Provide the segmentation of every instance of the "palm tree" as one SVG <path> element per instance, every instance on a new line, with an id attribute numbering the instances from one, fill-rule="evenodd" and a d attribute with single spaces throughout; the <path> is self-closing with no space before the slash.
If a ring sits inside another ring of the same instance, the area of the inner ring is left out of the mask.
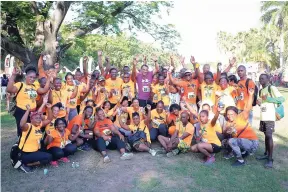
<path id="1" fill-rule="evenodd" d="M 284 69 L 285 68 L 284 61 L 284 43 L 285 41 L 284 36 L 285 32 L 288 28 L 287 24 L 286 26 L 285 24 L 288 18 L 288 2 L 282 1 L 268 1 L 266 2 L 261 2 L 261 11 L 263 14 L 261 17 L 261 19 L 264 23 L 265 24 L 277 26 L 280 32 L 279 44 L 280 50 L 279 58 L 280 62 L 280 67 Z"/>

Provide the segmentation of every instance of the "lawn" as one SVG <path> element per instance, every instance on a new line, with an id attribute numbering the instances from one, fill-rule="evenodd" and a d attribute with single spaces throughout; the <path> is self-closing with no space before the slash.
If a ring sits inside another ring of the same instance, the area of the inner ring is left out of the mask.
<path id="1" fill-rule="evenodd" d="M 234 161 L 222 159 L 222 153 L 216 154 L 216 163 L 211 166 L 204 166 L 201 162 L 202 155 L 198 154 L 182 154 L 173 158 L 167 158 L 162 156 L 154 157 L 145 153 L 135 153 L 134 159 L 127 161 L 121 161 L 119 158 L 119 153 L 115 151 L 109 151 L 112 162 L 108 164 L 103 164 L 101 156 L 96 152 L 92 150 L 88 152 L 79 151 L 75 155 L 70 157 L 71 163 L 65 164 L 61 164 L 59 168 L 53 168 L 47 165 L 48 172 L 47 176 L 43 174 L 43 167 L 36 169 L 34 173 L 26 174 L 12 168 L 10 164 L 9 153 L 11 146 L 16 140 L 16 130 L 14 118 L 13 118 L 3 111 L 6 107 L 1 106 L 2 111 L 1 115 L 1 142 L 2 146 L 1 151 L 1 178 L 3 191 L 93 191 L 107 191 L 111 192 L 118 191 L 191 191 L 193 190 L 206 192 L 211 191 L 248 191 L 275 192 L 288 191 L 288 131 L 287 127 L 288 121 L 288 101 L 285 102 L 286 117 L 276 124 L 276 131 L 274 135 L 275 148 L 274 153 L 274 169 L 268 170 L 263 167 L 263 162 L 256 161 L 254 156 L 248 157 L 246 167 L 232 168 L 230 164 Z M 257 131 L 260 141 L 260 146 L 256 155 L 262 154 L 264 145 L 262 133 L 258 132 L 259 116 L 259 108 L 254 108 L 254 119 L 253 126 Z M 72 162 L 79 162 L 80 168 L 72 168 Z M 288 98 L 288 89 L 281 89 L 281 92 Z M 158 143 L 152 146 L 159 147 Z"/>

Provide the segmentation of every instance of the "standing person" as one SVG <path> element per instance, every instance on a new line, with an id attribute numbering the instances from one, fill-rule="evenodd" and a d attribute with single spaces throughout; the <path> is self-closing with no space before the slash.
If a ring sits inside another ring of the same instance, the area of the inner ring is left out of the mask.
<path id="1" fill-rule="evenodd" d="M 238 108 L 231 106 L 226 108 L 226 116 L 227 120 L 226 125 L 224 132 L 231 135 L 233 138 L 228 139 L 228 143 L 232 150 L 231 153 L 224 156 L 225 159 L 229 159 L 235 156 L 236 156 L 236 161 L 231 166 L 241 166 L 245 165 L 244 157 L 253 154 L 257 150 L 258 146 L 258 138 L 250 123 L 248 121 L 250 112 L 252 108 L 253 99 L 254 93 L 254 89 L 249 89 L 248 101 L 243 111 L 239 113 Z"/>
<path id="2" fill-rule="evenodd" d="M 56 118 L 54 125 L 55 129 L 52 130 L 47 136 L 44 142 L 47 146 L 47 149 L 49 153 L 53 156 L 53 160 L 49 163 L 54 167 L 58 167 L 58 161 L 60 161 L 66 163 L 70 162 L 70 161 L 67 157 L 74 154 L 77 150 L 77 149 L 76 145 L 72 144 L 71 145 L 71 141 L 74 141 L 78 136 L 80 132 L 77 132 L 77 134 L 72 136 L 72 135 L 68 129 L 66 129 L 67 123 L 65 119 L 59 118 L 57 120 Z"/>
<path id="3" fill-rule="evenodd" d="M 33 171 L 32 167 L 35 166 L 48 164 L 52 159 L 52 156 L 48 153 L 40 151 L 41 147 L 41 140 L 42 136 L 41 127 L 44 127 L 50 123 L 52 118 L 51 105 L 52 104 L 46 104 L 46 105 L 48 109 L 48 117 L 47 119 L 42 121 L 41 114 L 42 113 L 35 112 L 31 112 L 31 115 L 30 112 L 30 106 L 28 103 L 26 106 L 26 110 L 24 114 L 21 119 L 20 124 L 21 132 L 22 132 L 19 143 L 19 149 L 23 148 L 21 157 L 22 163 L 20 167 L 20 169 L 26 173 L 32 172 Z M 28 119 L 29 113 L 30 115 L 31 123 L 27 123 Z M 27 141 L 26 139 L 27 136 Z"/>
<path id="4" fill-rule="evenodd" d="M 73 119 L 78 113 L 77 112 L 77 104 L 78 86 L 75 82 L 72 73 L 68 72 L 65 77 L 66 82 L 62 89 L 66 90 L 69 96 L 70 96 L 67 106 L 69 109 L 68 119 L 69 121 Z M 88 79 L 88 83 L 89 85 L 89 81 Z"/>
<path id="5" fill-rule="evenodd" d="M 153 101 L 155 97 L 155 103 L 157 103 L 159 101 L 163 101 L 165 110 L 168 111 L 169 106 L 170 102 L 168 84 L 164 84 L 165 77 L 164 76 L 160 74 L 158 77 L 159 83 L 152 89 Z"/>
<path id="6" fill-rule="evenodd" d="M 192 55 L 190 61 L 193 65 L 195 70 L 195 74 L 194 72 L 193 74 L 191 70 L 186 70 L 184 73 L 184 79 L 179 81 L 173 78 L 170 72 L 168 72 L 168 76 L 171 82 L 175 85 L 181 87 L 181 95 L 182 97 L 186 97 L 187 99 L 188 104 L 197 110 L 196 100 L 198 92 L 199 84 L 197 79 L 199 71 L 199 63 L 198 65 L 195 61 L 195 59 Z"/>
<path id="7" fill-rule="evenodd" d="M 249 97 L 249 89 L 254 89 L 255 91 L 255 84 L 252 80 L 247 78 L 247 75 L 245 66 L 241 65 L 237 68 L 237 73 L 240 79 L 238 82 L 237 95 L 238 95 L 237 100 L 237 107 L 239 111 L 240 114 L 244 109 Z M 252 126 L 253 115 L 253 112 L 251 107 L 251 110 L 249 114 L 249 122 Z"/>
<path id="8" fill-rule="evenodd" d="M 27 109 L 26 110 L 26 105 L 29 105 L 31 110 L 29 111 L 35 111 L 36 109 L 36 103 L 37 91 L 33 83 L 35 82 L 36 78 L 36 69 L 33 67 L 27 67 L 25 71 L 26 75 L 26 77 L 25 82 L 22 82 L 14 83 L 16 75 L 20 73 L 15 67 L 13 71 L 12 75 L 8 83 L 7 88 L 7 92 L 12 94 L 16 94 L 16 108 L 14 114 L 15 120 L 16 118 L 17 130 L 17 135 L 19 136 L 21 135 L 21 131 L 20 122 Z M 27 121 L 30 122 L 30 120 L 28 117 Z"/>
<path id="9" fill-rule="evenodd" d="M 148 68 L 147 64 L 144 63 L 141 67 L 141 69 L 140 73 L 137 73 L 136 70 L 137 58 L 134 58 L 133 60 L 132 79 L 135 79 L 137 83 L 138 87 L 138 95 L 139 103 L 141 107 L 145 107 L 148 104 L 152 105 L 152 103 L 150 99 L 151 97 L 151 88 L 153 72 L 154 74 L 157 73 L 159 70 L 158 60 L 155 56 L 153 59 L 155 65 L 155 69 L 152 73 L 152 71 L 148 71 L 149 68 Z M 146 59 L 143 60 L 146 62 Z"/>
<path id="10" fill-rule="evenodd" d="M 129 73 L 124 73 L 122 77 L 123 77 L 123 84 L 121 86 L 122 95 L 126 97 L 128 97 L 130 103 L 131 105 L 132 100 L 135 96 L 135 86 L 133 81 L 131 80 L 130 75 Z M 124 71 L 124 68 L 123 69 Z"/>
<path id="11" fill-rule="evenodd" d="M 95 138 L 96 139 L 91 141 L 91 144 L 94 149 L 100 152 L 103 157 L 104 164 L 105 163 L 107 163 L 111 161 L 106 151 L 107 148 L 113 150 L 117 149 L 119 150 L 121 154 L 120 159 L 123 160 L 128 160 L 132 158 L 134 154 L 130 153 L 126 153 L 125 150 L 124 136 L 122 135 L 114 125 L 110 119 L 105 118 L 105 115 L 103 109 L 97 107 L 96 111 L 97 117 L 97 121 L 94 127 L 94 132 Z"/>
<path id="12" fill-rule="evenodd" d="M 86 84 L 87 83 L 84 83 L 81 81 L 83 77 L 82 74 L 82 73 L 79 68 L 78 68 L 75 73 L 74 77 L 76 84 L 78 87 L 77 102 L 77 110 L 78 114 L 80 113 L 81 109 L 80 110 L 81 103 L 80 99 L 82 91 L 83 91 L 84 88 L 85 90 Z"/>
<path id="13" fill-rule="evenodd" d="M 3 97 L 4 94 L 4 98 L 8 98 L 6 96 L 6 90 L 9 80 L 6 75 L 7 74 L 3 74 L 3 77 L 1 77 L 1 101 Z"/>
<path id="14" fill-rule="evenodd" d="M 109 100 L 111 104 L 111 108 L 114 108 L 117 103 L 118 103 L 120 98 L 121 98 L 121 87 L 123 83 L 123 80 L 121 78 L 117 77 L 117 69 L 115 68 L 111 68 L 110 71 L 111 78 L 107 79 L 106 82 L 106 86 L 108 93 L 108 100 Z"/>
<path id="15" fill-rule="evenodd" d="M 266 159 L 267 161 L 265 165 L 266 168 L 272 168 L 273 166 L 273 137 L 272 137 L 274 130 L 276 118 L 275 112 L 275 105 L 278 106 L 276 105 L 282 104 L 285 100 L 285 99 L 281 94 L 276 87 L 269 84 L 269 76 L 266 74 L 261 74 L 259 80 L 259 81 L 262 86 L 262 88 L 259 93 L 259 97 L 257 101 L 258 105 L 260 105 L 260 126 L 259 130 L 264 133 L 265 137 L 265 151 L 264 156 L 257 157 L 258 160 L 264 160 Z"/>

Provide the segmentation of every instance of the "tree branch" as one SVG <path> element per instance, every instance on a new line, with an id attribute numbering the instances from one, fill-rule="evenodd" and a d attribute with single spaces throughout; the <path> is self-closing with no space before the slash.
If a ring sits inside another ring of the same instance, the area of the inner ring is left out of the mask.
<path id="1" fill-rule="evenodd" d="M 19 59 L 24 63 L 24 67 L 26 67 L 28 65 L 32 65 L 36 67 L 37 65 L 37 60 L 35 54 L 27 48 L 22 47 L 22 46 L 10 41 L 8 38 L 3 35 L 1 35 L 1 48 L 5 50 L 8 53 L 14 56 Z"/>
<path id="2" fill-rule="evenodd" d="M 92 23 L 84 28 L 82 28 L 78 29 L 71 34 L 68 39 L 72 40 L 73 39 L 76 37 L 80 37 L 83 36 L 88 33 L 91 32 L 96 29 L 103 25 L 106 18 L 102 18 L 104 19 L 98 19 L 97 22 L 93 23 Z M 118 7 L 112 12 L 111 11 L 111 16 L 114 17 L 119 14 L 123 12 L 125 9 L 126 8 L 130 6 L 135 2 L 131 1 L 126 1 L 122 6 Z"/>
<path id="3" fill-rule="evenodd" d="M 38 9 L 37 5 L 35 1 L 32 1 L 30 2 L 32 11 L 37 15 L 41 14 L 40 13 Z"/>
<path id="4" fill-rule="evenodd" d="M 71 2 L 69 1 L 60 1 L 58 2 L 57 3 L 55 12 L 54 10 L 53 19 L 53 32 L 56 36 L 62 23 L 66 15 L 71 4 Z"/>

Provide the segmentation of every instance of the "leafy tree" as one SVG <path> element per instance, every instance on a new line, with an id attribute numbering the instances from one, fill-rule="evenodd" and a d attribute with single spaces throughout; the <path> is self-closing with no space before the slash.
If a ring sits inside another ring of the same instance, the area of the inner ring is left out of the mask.
<path id="1" fill-rule="evenodd" d="M 9 2 L 1 2 L 1 18 L 3 22 L 1 33 L 1 48 L 11 54 L 23 61 L 25 67 L 28 64 L 36 65 L 38 56 L 42 52 L 51 55 L 44 67 L 50 66 L 59 60 L 65 51 L 77 41 L 82 41 L 79 38 L 91 33 L 96 32 L 100 34 L 114 34 L 119 35 L 123 31 L 130 30 L 134 35 L 136 31 L 142 31 L 150 34 L 155 40 L 159 40 L 164 48 L 173 49 L 177 43 L 179 36 L 173 25 L 156 23 L 154 17 L 159 16 L 165 10 L 169 11 L 173 4 L 169 2 L 146 2 L 126 1 L 104 2 L 75 2 L 63 1 L 51 2 L 47 1 L 35 2 L 17 2 L 13 1 Z M 61 36 L 59 33 L 60 28 L 65 17 L 70 8 L 76 16 L 73 21 L 68 21 L 63 29 Z"/>

